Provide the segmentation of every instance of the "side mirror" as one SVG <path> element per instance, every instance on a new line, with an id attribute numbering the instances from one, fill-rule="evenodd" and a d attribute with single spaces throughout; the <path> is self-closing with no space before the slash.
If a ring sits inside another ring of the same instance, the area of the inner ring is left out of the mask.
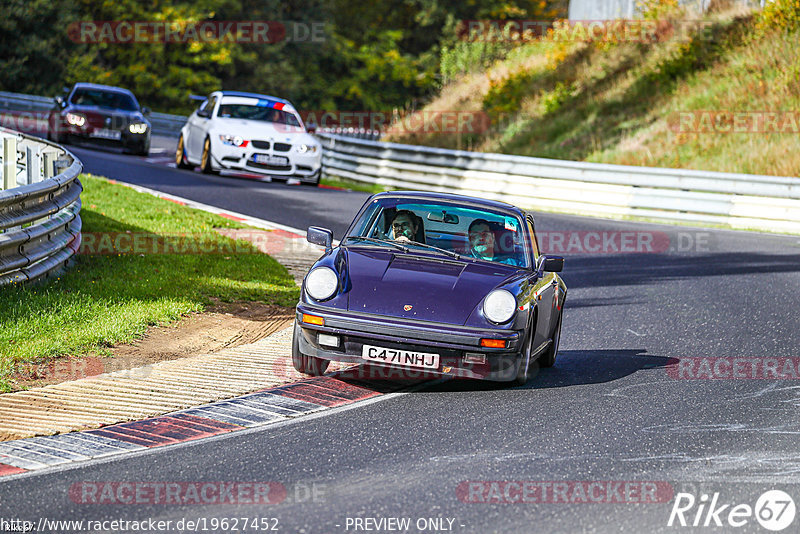
<path id="1" fill-rule="evenodd" d="M 542 270 L 545 272 L 560 272 L 563 270 L 564 262 L 564 257 L 549 257 L 545 256 L 543 260 L 543 266 Z"/>
<path id="2" fill-rule="evenodd" d="M 141 113 L 144 115 L 150 115 L 151 111 L 148 107 L 142 107 L 141 109 Z"/>
<path id="3" fill-rule="evenodd" d="M 198 117 L 208 118 L 210 117 L 210 113 L 206 110 L 198 110 L 196 113 Z"/>
<path id="4" fill-rule="evenodd" d="M 309 243 L 325 247 L 326 253 L 332 250 L 333 235 L 331 230 L 324 228 L 311 226 L 307 229 L 307 240 Z"/>

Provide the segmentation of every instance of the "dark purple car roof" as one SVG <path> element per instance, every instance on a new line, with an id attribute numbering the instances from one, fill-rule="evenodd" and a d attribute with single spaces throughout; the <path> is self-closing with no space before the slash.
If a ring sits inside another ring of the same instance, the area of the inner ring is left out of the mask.
<path id="1" fill-rule="evenodd" d="M 486 207 L 512 212 L 523 218 L 527 215 L 525 211 L 511 204 L 505 202 L 449 193 L 425 192 L 417 191 L 393 191 L 375 194 L 371 199 L 386 198 L 406 198 L 434 200 L 444 200 Z"/>

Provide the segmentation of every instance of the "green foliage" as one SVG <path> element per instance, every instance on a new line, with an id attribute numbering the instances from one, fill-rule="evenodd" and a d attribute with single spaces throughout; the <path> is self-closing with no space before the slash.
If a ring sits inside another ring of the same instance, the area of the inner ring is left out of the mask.
<path id="1" fill-rule="evenodd" d="M 796 0 L 776 0 L 767 2 L 759 17 L 758 26 L 761 33 L 774 29 L 790 32 L 794 32 L 800 29 L 800 3 Z"/>
<path id="2" fill-rule="evenodd" d="M 0 19 L 0 90 L 40 94 L 52 94 L 63 85 L 64 65 L 74 53 L 80 53 L 79 48 L 69 38 L 66 31 L 59 31 L 79 18 L 77 7 L 71 2 L 64 0 L 3 0 Z"/>
<path id="3" fill-rule="evenodd" d="M 525 97 L 531 94 L 531 89 L 534 79 L 538 77 L 536 73 L 523 70 L 512 74 L 506 78 L 499 80 L 491 80 L 489 89 L 483 100 L 483 108 L 489 115 L 493 122 L 505 115 L 515 113 L 519 110 Z"/>
<path id="4" fill-rule="evenodd" d="M 575 88 L 573 84 L 568 84 L 560 82 L 557 82 L 555 87 L 552 91 L 542 94 L 541 101 L 542 113 L 543 115 L 557 112 L 573 95 Z"/>
<path id="5" fill-rule="evenodd" d="M 0 29 L 0 89 L 54 96 L 64 85 L 84 81 L 123 86 L 134 91 L 141 103 L 157 111 L 185 113 L 192 109 L 189 94 L 205 94 L 218 89 L 235 89 L 286 96 L 302 109 L 378 110 L 411 109 L 439 88 L 442 74 L 445 79 L 503 57 L 513 45 L 485 43 L 481 46 L 460 41 L 456 33 L 460 21 L 480 19 L 551 18 L 566 11 L 566 0 L 480 0 L 445 4 L 436 0 L 381 0 L 365 3 L 335 0 L 117 0 L 5 0 Z M 285 24 L 289 38 L 272 43 L 190 41 L 186 42 L 83 43 L 70 39 L 69 24 L 80 21 L 162 21 L 176 23 L 197 23 L 205 21 L 271 21 Z M 297 40 L 293 30 L 320 26 L 322 39 Z"/>
<path id="6" fill-rule="evenodd" d="M 466 73 L 484 70 L 496 61 L 504 59 L 512 47 L 505 43 L 459 41 L 450 47 L 443 47 L 441 52 L 440 69 L 442 83 L 446 84 Z"/>
<path id="7" fill-rule="evenodd" d="M 637 0 L 636 5 L 643 18 L 651 20 L 661 20 L 677 13 L 681 10 L 679 0 Z"/>

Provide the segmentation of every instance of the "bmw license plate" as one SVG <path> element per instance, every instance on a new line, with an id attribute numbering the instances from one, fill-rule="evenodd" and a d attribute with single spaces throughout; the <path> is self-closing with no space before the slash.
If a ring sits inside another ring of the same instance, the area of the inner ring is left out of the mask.
<path id="1" fill-rule="evenodd" d="M 281 156 L 277 156 L 266 154 L 253 154 L 253 161 L 260 164 L 283 165 L 288 165 L 289 161 L 287 157 Z"/>
<path id="2" fill-rule="evenodd" d="M 363 345 L 362 352 L 362 358 L 367 360 L 390 364 L 413 367 L 434 369 L 438 369 L 439 365 L 439 354 L 431 353 L 425 353 L 367 345 Z"/>
<path id="3" fill-rule="evenodd" d="M 91 137 L 98 138 L 106 139 L 117 140 L 121 139 L 121 132 L 117 130 L 103 129 L 95 129 L 90 135 Z"/>

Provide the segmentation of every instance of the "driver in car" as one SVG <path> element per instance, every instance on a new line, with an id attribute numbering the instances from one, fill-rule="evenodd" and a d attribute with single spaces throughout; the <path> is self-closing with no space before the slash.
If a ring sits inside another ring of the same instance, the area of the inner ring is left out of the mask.
<path id="1" fill-rule="evenodd" d="M 396 213 L 391 225 L 391 236 L 393 240 L 403 242 L 415 241 L 415 237 L 417 233 L 418 228 L 415 214 L 409 210 L 401 210 Z"/>
<path id="2" fill-rule="evenodd" d="M 508 256 L 497 256 L 496 249 L 495 234 L 490 223 L 483 219 L 476 219 L 469 226 L 468 233 L 470 248 L 470 256 L 484 260 L 497 262 L 515 266 L 519 266 L 515 258 Z"/>

